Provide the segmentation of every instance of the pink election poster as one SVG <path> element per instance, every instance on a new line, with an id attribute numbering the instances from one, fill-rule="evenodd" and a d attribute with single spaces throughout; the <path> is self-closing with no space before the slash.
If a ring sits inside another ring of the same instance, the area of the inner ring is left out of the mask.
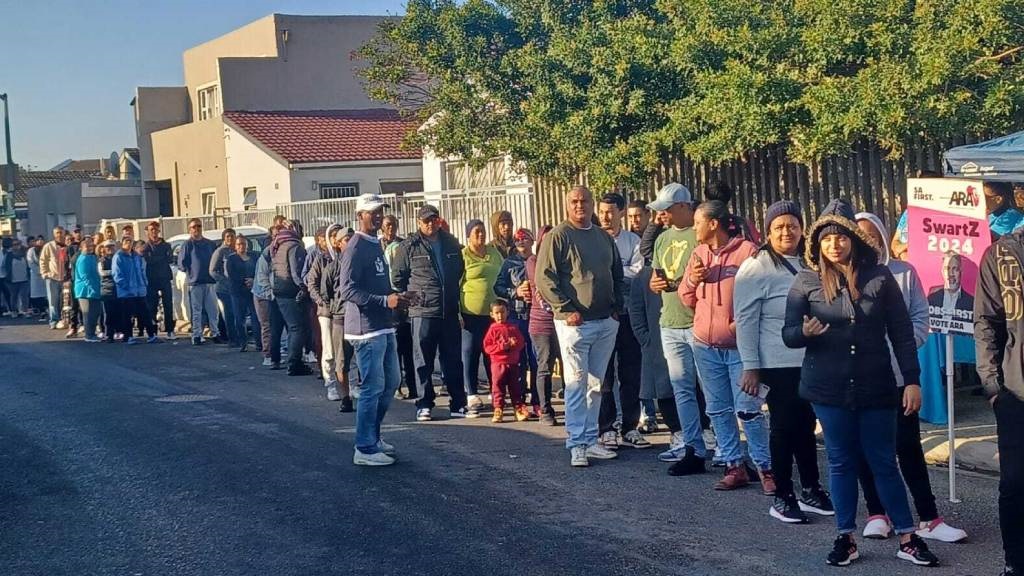
<path id="1" fill-rule="evenodd" d="M 928 299 L 930 327 L 933 332 L 973 335 L 973 306 L 980 261 L 991 240 L 986 213 L 981 181 L 943 178 L 929 179 L 908 179 L 908 258 L 919 274 Z"/>

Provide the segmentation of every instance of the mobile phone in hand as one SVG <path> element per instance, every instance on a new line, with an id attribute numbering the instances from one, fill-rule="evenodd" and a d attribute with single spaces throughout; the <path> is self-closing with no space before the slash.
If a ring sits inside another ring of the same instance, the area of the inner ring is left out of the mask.
<path id="1" fill-rule="evenodd" d="M 668 282 L 668 278 L 666 273 L 664 269 L 658 268 L 654 268 L 653 273 L 660 279 L 664 281 Z"/>

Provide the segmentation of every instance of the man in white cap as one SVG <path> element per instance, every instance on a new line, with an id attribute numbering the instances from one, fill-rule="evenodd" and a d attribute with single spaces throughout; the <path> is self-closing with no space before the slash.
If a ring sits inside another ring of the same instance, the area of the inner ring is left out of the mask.
<path id="1" fill-rule="evenodd" d="M 339 278 L 340 296 L 345 302 L 345 339 L 352 343 L 361 377 L 361 391 L 356 410 L 356 434 L 353 461 L 355 465 L 386 466 L 394 463 L 395 447 L 381 440 L 380 431 L 381 423 L 401 380 L 393 316 L 393 310 L 408 307 L 409 298 L 392 290 L 388 267 L 378 235 L 383 219 L 384 202 L 378 194 L 364 194 L 358 198 L 356 209 L 358 228 L 341 257 Z"/>
<path id="2" fill-rule="evenodd" d="M 663 301 L 660 323 L 663 352 L 666 360 L 680 422 L 681 430 L 672 434 L 669 450 L 659 454 L 659 460 L 674 463 L 668 472 L 672 475 L 687 475 L 705 472 L 706 445 L 703 439 L 697 395 L 696 370 L 692 348 L 693 338 L 692 332 L 694 312 L 683 304 L 677 294 L 677 288 L 693 251 L 697 244 L 693 224 L 694 211 L 692 194 L 684 185 L 670 182 L 660 190 L 655 201 L 647 206 L 668 224 L 664 231 L 657 237 L 652 265 L 653 271 L 649 285 L 651 290 L 662 295 Z"/>
<path id="3" fill-rule="evenodd" d="M 623 306 L 623 266 L 616 247 L 610 236 L 593 223 L 594 201 L 592 193 L 584 186 L 576 186 L 566 195 L 567 219 L 544 237 L 537 260 L 536 271 L 537 288 L 542 297 L 553 308 L 555 328 L 562 354 L 565 397 L 565 421 L 572 466 L 584 467 L 589 465 L 589 459 L 612 459 L 618 455 L 598 444 L 598 423 L 601 400 L 601 387 L 615 344 L 618 327 L 617 312 Z"/>

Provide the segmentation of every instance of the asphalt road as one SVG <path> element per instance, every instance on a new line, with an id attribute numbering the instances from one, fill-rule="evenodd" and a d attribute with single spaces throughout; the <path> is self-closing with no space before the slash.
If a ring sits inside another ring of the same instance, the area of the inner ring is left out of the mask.
<path id="1" fill-rule="evenodd" d="M 412 403 L 396 400 L 386 422 L 385 437 L 399 449 L 398 465 L 371 469 L 351 465 L 354 418 L 322 399 L 322 384 L 311 377 L 291 378 L 259 366 L 260 356 L 216 346 L 190 347 L 185 339 L 158 345 L 85 344 L 31 322 L 2 320 L 0 324 L 0 576 L 115 575 L 249 576 L 382 575 L 725 575 L 915 574 L 968 575 L 997 574 L 1001 566 L 994 478 L 965 474 L 959 479 L 963 504 L 940 506 L 947 518 L 970 533 L 970 543 L 933 545 L 945 565 L 935 569 L 917 568 L 895 559 L 894 541 L 860 543 L 862 559 L 848 569 L 828 568 L 823 561 L 834 536 L 832 519 L 817 517 L 811 525 L 788 526 L 768 518 L 769 499 L 753 488 L 726 494 L 710 490 L 718 473 L 674 479 L 655 458 L 658 449 L 620 449 L 620 459 L 572 470 L 562 443 L 563 430 L 534 423 L 491 424 L 488 419 L 416 423 Z M 946 499 L 944 471 L 936 469 L 932 479 L 939 499 Z M 657 434 L 651 441 L 667 444 L 667 434 Z"/>

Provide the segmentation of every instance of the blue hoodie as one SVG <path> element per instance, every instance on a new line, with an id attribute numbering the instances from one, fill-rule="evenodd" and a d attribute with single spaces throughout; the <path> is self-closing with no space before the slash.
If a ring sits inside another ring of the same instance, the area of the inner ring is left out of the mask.
<path id="1" fill-rule="evenodd" d="M 116 286 L 118 299 L 137 297 L 145 297 L 147 293 L 147 284 L 143 258 L 132 252 L 126 252 L 120 250 L 114 255 L 112 268 L 113 276 Z"/>
<path id="2" fill-rule="evenodd" d="M 357 232 L 349 242 L 341 257 L 339 268 L 340 297 L 345 301 L 345 338 L 351 340 L 367 339 L 380 335 L 395 332 L 392 311 L 387 305 L 387 299 L 392 290 L 389 272 L 380 240 L 361 232 Z"/>
<path id="3" fill-rule="evenodd" d="M 98 260 L 95 254 L 89 254 L 83 253 L 77 258 L 76 267 L 74 273 L 74 294 L 76 298 L 93 299 L 101 299 L 101 282 L 98 265 Z"/>

